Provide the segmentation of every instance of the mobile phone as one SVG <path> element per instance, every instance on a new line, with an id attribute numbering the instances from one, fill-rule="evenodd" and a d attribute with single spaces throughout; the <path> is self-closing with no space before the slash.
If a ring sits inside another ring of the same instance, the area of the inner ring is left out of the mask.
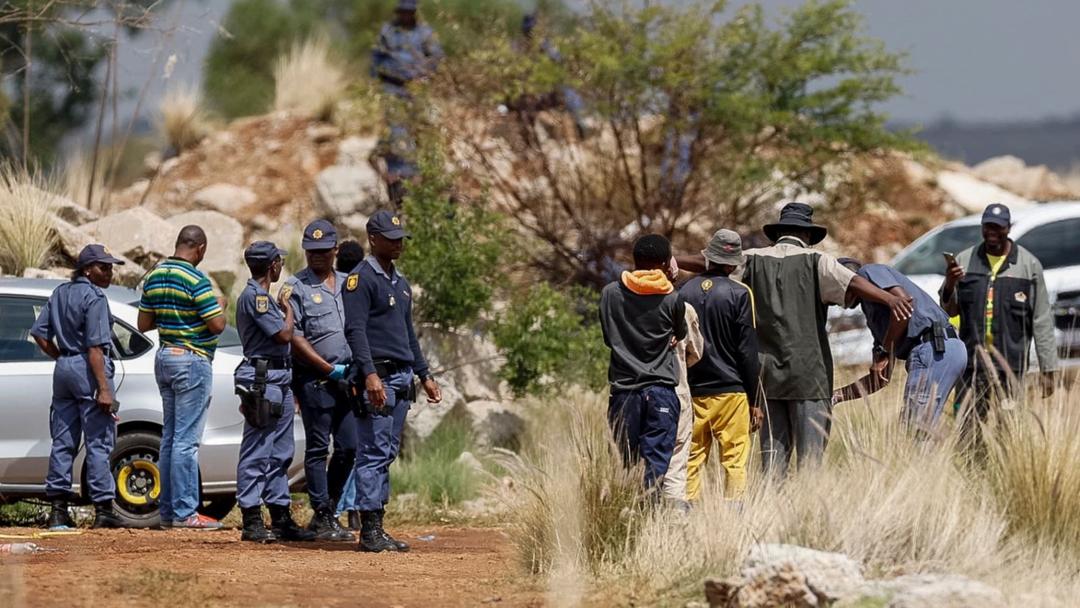
<path id="1" fill-rule="evenodd" d="M 957 261 L 954 253 L 950 252 L 944 252 L 942 254 L 946 261 L 947 265 L 953 265 L 957 263 Z"/>

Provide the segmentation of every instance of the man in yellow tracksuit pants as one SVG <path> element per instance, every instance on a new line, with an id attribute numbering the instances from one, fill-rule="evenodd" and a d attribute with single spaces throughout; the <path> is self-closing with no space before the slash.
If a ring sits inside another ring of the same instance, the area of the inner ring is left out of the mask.
<path id="1" fill-rule="evenodd" d="M 743 261 L 741 237 L 731 230 L 718 230 L 703 252 L 706 262 L 706 271 L 686 283 L 679 291 L 683 298 L 697 312 L 704 340 L 704 348 L 700 361 L 687 371 L 694 411 L 692 440 L 687 471 L 687 499 L 693 501 L 700 496 L 702 466 L 707 460 L 713 440 L 719 444 L 722 465 L 725 471 L 725 497 L 732 500 L 742 499 L 746 485 L 746 465 L 751 446 L 751 433 L 760 427 L 764 414 L 757 404 L 759 367 L 753 295 L 748 287 L 728 277 Z"/>

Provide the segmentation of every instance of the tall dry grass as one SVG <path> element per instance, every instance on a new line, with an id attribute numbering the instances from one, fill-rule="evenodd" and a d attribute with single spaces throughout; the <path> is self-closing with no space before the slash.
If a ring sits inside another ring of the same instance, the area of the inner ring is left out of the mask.
<path id="1" fill-rule="evenodd" d="M 294 44 L 289 51 L 278 59 L 274 70 L 275 86 L 274 109 L 280 111 L 294 111 L 309 117 L 324 120 L 331 118 L 336 104 L 344 97 L 348 84 L 345 66 L 333 55 L 328 39 L 324 37 L 315 37 Z"/>
<path id="2" fill-rule="evenodd" d="M 91 168 L 91 162 L 86 153 L 77 153 L 70 156 L 64 166 L 62 181 L 64 195 L 77 204 L 99 213 L 103 211 L 107 193 L 105 185 L 104 171 L 99 169 L 95 175 Z"/>
<path id="3" fill-rule="evenodd" d="M 20 275 L 28 268 L 42 267 L 47 261 L 56 241 L 52 212 L 56 188 L 54 184 L 40 173 L 27 171 L 9 164 L 0 164 L 0 268 L 5 273 Z"/>
<path id="4" fill-rule="evenodd" d="M 167 91 L 159 105 L 159 132 L 168 144 L 178 153 L 194 147 L 213 131 L 213 121 L 205 107 L 201 93 L 196 89 L 188 87 L 178 87 Z"/>
<path id="5" fill-rule="evenodd" d="M 899 421 L 900 389 L 896 386 L 885 394 L 838 407 L 825 466 L 800 473 L 779 484 L 763 477 L 756 452 L 751 463 L 749 491 L 741 506 L 724 500 L 720 468 L 711 461 L 703 498 L 687 516 L 669 509 L 646 507 L 635 484 L 641 471 L 625 472 L 609 448 L 604 399 L 592 395 L 542 404 L 543 427 L 536 429 L 516 473 L 526 489 L 515 506 L 513 535 L 525 568 L 546 578 L 554 590 L 574 572 L 581 588 L 578 605 L 600 597 L 599 603 L 676 606 L 689 599 L 700 599 L 704 578 L 734 574 L 749 548 L 756 543 L 788 543 L 846 554 L 863 563 L 868 576 L 885 578 L 912 573 L 940 572 L 967 575 L 1001 588 L 1011 601 L 1029 605 L 1073 601 L 1080 586 L 1074 579 L 1080 567 L 1080 414 L 1069 409 L 1080 391 L 1046 400 L 1032 400 L 1024 411 L 987 426 L 987 456 L 974 461 L 959 448 L 950 422 L 937 438 L 920 442 Z"/>

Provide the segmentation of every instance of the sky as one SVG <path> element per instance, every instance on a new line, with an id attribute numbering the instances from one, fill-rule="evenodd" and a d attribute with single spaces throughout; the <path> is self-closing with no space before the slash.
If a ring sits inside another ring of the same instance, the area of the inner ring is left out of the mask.
<path id="1" fill-rule="evenodd" d="M 900 80 L 905 94 L 882 106 L 895 122 L 926 124 L 947 117 L 963 122 L 1008 122 L 1080 115 L 1080 37 L 1075 34 L 1080 18 L 1080 0 L 856 0 L 852 6 L 866 17 L 867 33 L 884 41 L 888 50 L 906 53 L 913 74 Z M 162 45 L 161 36 L 151 33 L 124 42 L 119 60 L 121 87 L 137 90 L 149 81 L 151 85 L 144 108 L 153 108 L 167 86 L 200 86 L 202 58 L 232 0 L 172 0 L 163 22 L 180 24 L 175 33 Z M 760 0 L 770 14 L 778 16 L 784 8 L 800 5 L 799 0 Z M 163 65 L 155 66 L 160 47 L 165 49 L 163 64 L 171 54 L 177 57 L 169 80 L 163 78 Z M 745 4 L 744 0 L 732 0 L 732 7 Z M 127 112 L 135 105 L 128 101 Z"/>

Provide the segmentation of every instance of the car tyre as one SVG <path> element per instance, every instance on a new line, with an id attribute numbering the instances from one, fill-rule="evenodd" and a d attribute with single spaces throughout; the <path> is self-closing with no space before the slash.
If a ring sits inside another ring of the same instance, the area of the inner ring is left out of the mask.
<path id="1" fill-rule="evenodd" d="M 160 473 L 157 467 L 160 447 L 160 435 L 146 431 L 129 431 L 121 434 L 117 439 L 111 458 L 111 470 L 116 483 L 117 493 L 113 503 L 117 514 L 129 527 L 155 527 L 159 525 L 160 518 L 157 500 L 160 492 Z"/>

